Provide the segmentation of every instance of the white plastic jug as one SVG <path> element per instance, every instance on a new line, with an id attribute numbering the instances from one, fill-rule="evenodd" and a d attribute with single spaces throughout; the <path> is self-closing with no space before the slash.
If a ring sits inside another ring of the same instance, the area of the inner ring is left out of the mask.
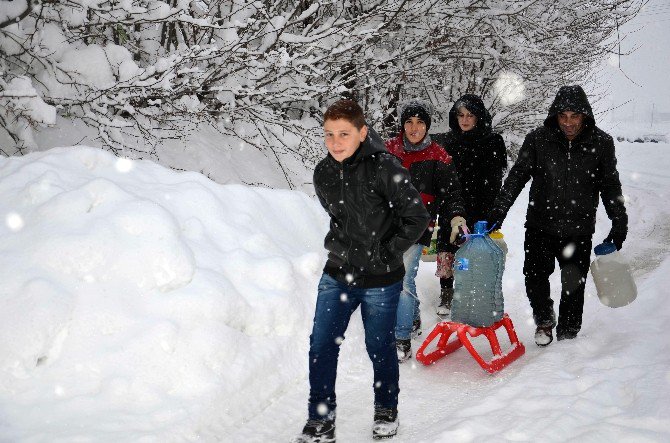
<path id="1" fill-rule="evenodd" d="M 636 285 L 632 277 L 629 264 L 613 243 L 603 243 L 593 248 L 596 256 L 590 266 L 591 273 L 595 283 L 599 300 L 606 306 L 614 308 L 625 306 L 636 300 L 637 290 Z"/>

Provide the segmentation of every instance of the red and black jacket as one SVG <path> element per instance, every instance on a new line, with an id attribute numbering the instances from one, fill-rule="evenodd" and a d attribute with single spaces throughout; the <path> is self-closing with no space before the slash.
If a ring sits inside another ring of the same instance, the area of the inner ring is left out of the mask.
<path id="1" fill-rule="evenodd" d="M 439 217 L 440 225 L 445 227 L 438 232 L 438 252 L 452 250 L 449 246 L 449 238 L 451 230 L 449 223 L 454 216 L 461 216 L 465 217 L 465 213 L 461 188 L 456 172 L 452 164 L 452 158 L 438 143 L 432 142 L 425 148 L 419 151 L 405 151 L 404 146 L 404 135 L 402 131 L 398 136 L 386 142 L 386 147 L 389 152 L 399 158 L 402 164 L 410 173 L 412 184 L 419 192 L 426 207 L 431 217 L 431 223 L 418 241 L 421 245 L 429 245 L 435 220 Z"/>

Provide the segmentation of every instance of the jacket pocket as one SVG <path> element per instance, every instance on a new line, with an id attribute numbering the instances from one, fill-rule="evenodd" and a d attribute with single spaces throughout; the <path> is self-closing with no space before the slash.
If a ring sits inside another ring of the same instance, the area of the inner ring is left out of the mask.
<path id="1" fill-rule="evenodd" d="M 324 242 L 324 248 L 330 253 L 328 254 L 338 258 L 342 263 L 346 263 L 348 261 L 347 252 L 347 248 L 345 244 L 337 239 L 338 235 L 336 232 L 330 231 L 326 236 Z"/>
<path id="2" fill-rule="evenodd" d="M 385 273 L 396 269 L 402 265 L 403 261 L 402 255 L 393 254 L 389 249 L 387 244 L 382 242 L 375 242 L 373 245 L 373 251 L 370 263 L 370 270 L 375 273 Z"/>

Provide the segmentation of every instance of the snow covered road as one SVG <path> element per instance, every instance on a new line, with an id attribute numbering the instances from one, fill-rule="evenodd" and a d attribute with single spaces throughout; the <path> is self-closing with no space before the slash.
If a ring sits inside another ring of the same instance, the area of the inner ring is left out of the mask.
<path id="1" fill-rule="evenodd" d="M 503 228 L 510 251 L 504 281 L 506 308 L 526 349 L 526 354 L 499 373 L 490 375 L 482 370 L 463 348 L 427 368 L 413 360 L 401 366 L 400 431 L 394 442 L 493 442 L 500 441 L 661 442 L 670 440 L 670 342 L 665 335 L 665 326 L 670 319 L 670 306 L 667 302 L 667 289 L 670 285 L 670 205 L 670 144 L 618 143 L 617 155 L 631 226 L 623 252 L 631 261 L 639 292 L 638 299 L 627 307 L 612 309 L 601 305 L 596 296 L 593 281 L 588 277 L 583 329 L 576 340 L 555 342 L 546 348 L 538 348 L 533 341 L 534 327 L 523 284 L 523 223 L 528 194 L 526 188 L 515 204 Z M 343 346 L 339 367 L 337 437 L 342 442 L 370 441 L 372 414 L 371 366 L 364 349 L 362 329 L 359 316 L 352 324 Z M 294 391 L 273 400 L 266 410 L 222 439 L 231 441 L 286 441 L 301 428 L 305 415 L 308 380 L 296 380 Z M 434 313 L 440 285 L 434 275 L 434 264 L 422 262 L 418 278 L 424 334 L 412 343 L 414 352 L 437 320 Z M 607 235 L 610 225 L 601 203 L 594 245 Z M 552 278 L 552 294 L 556 302 L 561 289 L 557 271 Z"/>
<path id="2" fill-rule="evenodd" d="M 66 148 L 0 160 L 0 212 L 6 223 L 0 226 L 0 441 L 55 442 L 85 441 L 108 442 L 127 441 L 286 442 L 300 431 L 306 417 L 308 341 L 318 281 L 325 256 L 321 242 L 328 223 L 318 203 L 301 192 L 215 184 L 198 174 L 175 172 L 146 161 L 128 162 L 96 149 Z M 670 144 L 618 143 L 617 154 L 630 220 L 630 232 L 622 252 L 631 260 L 639 291 L 637 301 L 615 310 L 600 305 L 589 277 L 583 329 L 576 340 L 556 342 L 541 350 L 533 342 L 534 328 L 523 285 L 523 228 L 527 191 L 518 199 L 503 227 L 509 251 L 503 285 L 506 307 L 527 353 L 499 373 L 489 375 L 462 349 L 426 368 L 412 360 L 401 366 L 400 429 L 395 442 L 587 441 L 665 442 L 670 440 L 670 345 L 664 330 L 670 319 L 667 290 L 670 285 L 670 207 Z M 371 441 L 372 407 L 372 369 L 364 348 L 360 314 L 355 314 L 343 345 L 339 366 L 337 437 L 342 443 Z M 435 323 L 438 286 L 434 263 L 423 263 L 417 276 L 425 337 Z M 606 236 L 611 225 L 600 207 L 594 244 Z M 552 294 L 559 294 L 558 272 L 552 278 Z M 414 340 L 414 352 L 422 342 Z"/>

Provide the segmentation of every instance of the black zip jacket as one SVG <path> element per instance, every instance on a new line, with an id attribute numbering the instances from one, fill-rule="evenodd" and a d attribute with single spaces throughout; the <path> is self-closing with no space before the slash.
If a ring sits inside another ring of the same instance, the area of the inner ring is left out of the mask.
<path id="1" fill-rule="evenodd" d="M 473 227 L 476 221 L 485 220 L 492 207 L 498 192 L 502 185 L 502 179 L 507 165 L 506 158 L 506 149 L 502 136 L 496 133 L 479 134 L 478 138 L 467 133 L 458 135 L 450 132 L 444 139 L 444 147 L 452 156 L 455 168 L 462 188 L 466 217 L 469 227 Z"/>
<path id="2" fill-rule="evenodd" d="M 318 199 L 330 217 L 330 229 L 325 238 L 324 245 L 329 253 L 324 271 L 339 281 L 360 287 L 377 287 L 391 285 L 404 277 L 403 254 L 411 246 L 416 243 L 427 227 L 430 217 L 422 202 L 420 195 L 412 185 L 408 171 L 402 167 L 396 158 L 387 152 L 379 135 L 370 129 L 368 136 L 353 156 L 340 163 L 329 155 L 318 164 L 314 173 L 314 185 Z"/>
<path id="3" fill-rule="evenodd" d="M 502 221 L 528 180 L 532 179 L 525 225 L 559 237 L 592 235 L 595 229 L 599 193 L 608 216 L 612 221 L 613 231 L 627 232 L 628 218 L 624 207 L 613 138 L 596 127 L 590 105 L 582 89 L 578 86 L 562 87 L 551 107 L 544 125 L 528 134 L 519 152 L 518 159 L 512 168 L 496 200 L 491 217 Z M 565 110 L 582 113 L 586 116 L 582 132 L 572 141 L 567 140 L 557 123 L 557 114 Z"/>

